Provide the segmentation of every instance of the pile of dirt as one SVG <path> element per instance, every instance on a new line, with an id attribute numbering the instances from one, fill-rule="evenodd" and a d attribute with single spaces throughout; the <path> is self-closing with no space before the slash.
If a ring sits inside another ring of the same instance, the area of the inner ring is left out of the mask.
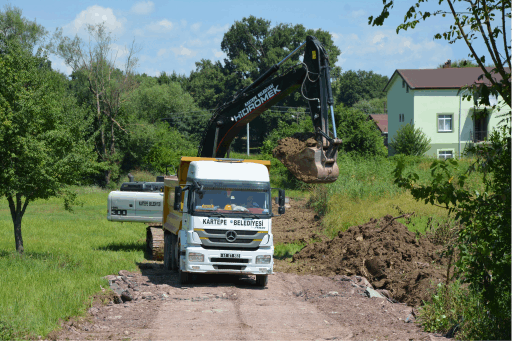
<path id="1" fill-rule="evenodd" d="M 276 216 L 272 218 L 272 231 L 275 243 L 290 243 L 299 242 L 307 244 L 312 239 L 329 239 L 326 237 L 321 235 L 321 222 L 320 218 L 312 208 L 307 207 L 307 203 L 306 200 L 294 199 L 289 198 L 289 204 L 284 207 L 286 207 L 286 211 L 284 215 Z"/>
<path id="2" fill-rule="evenodd" d="M 282 139 L 278 141 L 278 146 L 273 149 L 273 156 L 279 160 L 297 179 L 307 183 L 312 182 L 318 178 L 315 176 L 311 175 L 310 166 L 311 160 L 309 159 L 301 160 L 304 158 L 303 151 L 308 147 L 317 147 L 317 142 L 314 133 L 295 133 L 293 136 Z"/>
<path id="3" fill-rule="evenodd" d="M 388 215 L 379 220 L 373 218 L 366 224 L 352 227 L 344 232 L 340 232 L 337 237 L 332 240 L 310 244 L 293 256 L 293 261 L 289 268 L 296 268 L 293 272 L 314 274 L 326 276 L 343 275 L 357 275 L 366 277 L 375 289 L 387 289 L 395 299 L 416 307 L 429 298 L 429 288 L 433 287 L 438 283 L 445 280 L 447 259 L 439 257 L 443 247 L 434 245 L 425 237 L 416 238 L 415 234 L 409 231 L 407 227 L 397 221 L 392 216 Z"/>

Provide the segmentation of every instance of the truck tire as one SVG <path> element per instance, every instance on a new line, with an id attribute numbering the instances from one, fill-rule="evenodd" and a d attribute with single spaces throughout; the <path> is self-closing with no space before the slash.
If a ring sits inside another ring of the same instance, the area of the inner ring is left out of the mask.
<path id="1" fill-rule="evenodd" d="M 261 287 L 266 287 L 268 283 L 268 275 L 256 275 L 256 284 Z"/>
<path id="2" fill-rule="evenodd" d="M 173 234 L 167 231 L 164 231 L 164 269 L 167 270 L 173 270 L 174 264 L 174 253 L 172 240 L 172 236 Z"/>
<path id="3" fill-rule="evenodd" d="M 188 284 L 190 280 L 190 274 L 186 272 L 179 270 L 179 278 L 180 284 Z"/>

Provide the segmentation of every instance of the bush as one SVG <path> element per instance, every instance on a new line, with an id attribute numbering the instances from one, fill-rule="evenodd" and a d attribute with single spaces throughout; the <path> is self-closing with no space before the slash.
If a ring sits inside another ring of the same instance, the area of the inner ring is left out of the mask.
<path id="1" fill-rule="evenodd" d="M 369 116 L 356 109 L 344 107 L 342 103 L 335 108 L 335 118 L 337 126 L 337 130 L 338 138 L 341 138 L 343 142 L 339 150 L 354 154 L 374 156 L 387 156 L 387 150 L 380 132 L 373 121 L 368 120 Z"/>
<path id="2" fill-rule="evenodd" d="M 447 335 L 447 337 L 454 337 L 460 340 L 491 340 L 510 339 L 510 324 L 505 320 L 496 319 L 489 315 L 485 307 L 485 300 L 480 293 L 470 290 L 458 281 L 446 285 L 440 282 L 432 296 L 432 301 L 426 302 L 419 312 L 418 322 L 422 324 L 425 331 L 432 332 L 440 332 Z"/>
<path id="3" fill-rule="evenodd" d="M 493 131 L 487 143 L 473 147 L 468 151 L 478 156 L 475 163 L 469 169 L 469 173 L 478 172 L 483 175 L 483 184 L 485 188 L 482 192 L 468 189 L 465 184 L 470 182 L 469 174 L 457 172 L 461 163 L 453 158 L 446 161 L 435 160 L 430 167 L 432 176 L 428 184 L 424 185 L 418 182 L 419 176 L 413 172 L 403 176 L 405 164 L 398 162 L 394 173 L 395 181 L 400 187 L 410 189 L 411 193 L 416 199 L 442 206 L 456 214 L 455 219 L 460 220 L 461 226 L 456 241 L 450 247 L 452 252 L 457 252 L 456 273 L 460 279 L 469 284 L 468 288 L 475 295 L 479 295 L 479 301 L 489 320 L 497 323 L 483 334 L 483 338 L 502 339 L 510 339 L 511 307 L 511 188 L 511 148 L 510 127 L 503 127 L 501 131 Z"/>
<path id="4" fill-rule="evenodd" d="M 392 147 L 397 154 L 401 154 L 413 156 L 422 156 L 430 149 L 430 145 L 431 139 L 427 137 L 425 133 L 419 128 L 415 128 L 414 124 L 408 124 L 402 125 L 390 142 L 388 146 Z"/>

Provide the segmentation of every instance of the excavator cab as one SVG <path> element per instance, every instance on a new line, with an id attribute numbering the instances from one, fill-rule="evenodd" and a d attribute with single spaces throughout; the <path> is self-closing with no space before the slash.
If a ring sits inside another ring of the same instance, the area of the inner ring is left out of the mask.
<path id="1" fill-rule="evenodd" d="M 284 164 L 296 178 L 307 183 L 328 183 L 333 182 L 337 179 L 339 172 L 336 162 L 337 156 L 337 149 L 341 142 L 336 135 L 333 107 L 334 102 L 331 88 L 329 58 L 325 49 L 319 41 L 313 36 L 308 36 L 305 42 L 298 47 L 280 62 L 269 69 L 250 85 L 235 95 L 232 100 L 225 103 L 217 109 L 210 120 L 199 147 L 198 156 L 203 157 L 223 157 L 229 150 L 231 142 L 246 125 L 262 113 L 296 90 L 307 100 L 309 104 L 311 117 L 315 131 L 309 134 L 298 134 L 280 141 L 278 146 L 274 150 L 274 156 Z M 304 58 L 294 67 L 287 70 L 285 74 L 272 77 L 282 64 L 305 46 Z M 332 130 L 329 129 L 329 112 Z"/>

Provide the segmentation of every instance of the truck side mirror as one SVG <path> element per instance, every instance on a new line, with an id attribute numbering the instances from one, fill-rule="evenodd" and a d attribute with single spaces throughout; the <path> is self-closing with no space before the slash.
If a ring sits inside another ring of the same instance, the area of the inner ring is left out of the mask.
<path id="1" fill-rule="evenodd" d="M 279 189 L 278 202 L 279 206 L 280 206 L 284 207 L 285 203 L 285 190 L 283 189 Z"/>
<path id="2" fill-rule="evenodd" d="M 283 206 L 279 206 L 278 209 L 278 214 L 282 215 L 285 214 L 285 207 Z"/>
<path id="3" fill-rule="evenodd" d="M 176 211 L 180 211 L 181 209 L 181 199 L 182 189 L 180 186 L 176 186 L 175 188 L 174 209 Z"/>

